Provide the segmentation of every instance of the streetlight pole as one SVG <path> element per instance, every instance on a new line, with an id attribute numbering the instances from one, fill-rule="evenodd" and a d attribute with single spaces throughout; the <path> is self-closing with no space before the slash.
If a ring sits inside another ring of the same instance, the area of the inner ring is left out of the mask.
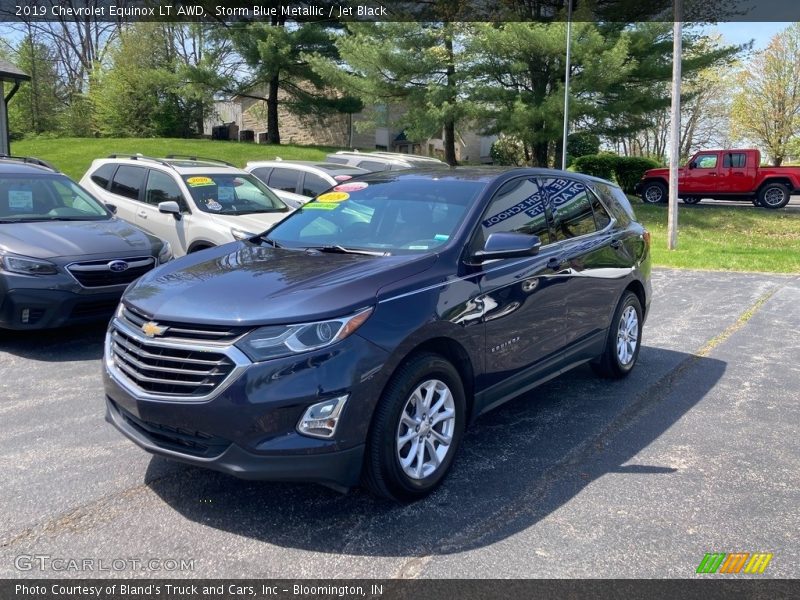
<path id="1" fill-rule="evenodd" d="M 571 59 L 571 23 L 573 3 L 572 0 L 567 0 L 568 6 L 568 12 L 566 36 L 566 57 L 565 76 L 564 99 L 564 112 L 563 123 L 562 146 L 561 169 L 565 171 L 567 164 L 567 146 L 569 115 L 569 93 L 570 81 Z"/>
<path id="2" fill-rule="evenodd" d="M 681 74 L 682 44 L 682 0 L 674 0 L 674 21 L 673 34 L 674 38 L 673 51 L 673 72 L 672 87 L 670 141 L 670 161 L 668 207 L 668 249 L 673 250 L 677 248 L 678 226 L 678 179 L 680 152 L 680 129 L 681 123 L 680 114 Z"/>

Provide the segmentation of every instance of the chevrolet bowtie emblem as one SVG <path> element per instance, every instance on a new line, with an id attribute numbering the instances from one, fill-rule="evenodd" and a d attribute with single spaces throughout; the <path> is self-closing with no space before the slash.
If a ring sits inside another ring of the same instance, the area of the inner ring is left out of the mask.
<path id="1" fill-rule="evenodd" d="M 141 329 L 144 334 L 149 337 L 161 336 L 166 332 L 168 328 L 164 326 L 160 326 L 157 322 L 149 321 L 142 324 Z"/>

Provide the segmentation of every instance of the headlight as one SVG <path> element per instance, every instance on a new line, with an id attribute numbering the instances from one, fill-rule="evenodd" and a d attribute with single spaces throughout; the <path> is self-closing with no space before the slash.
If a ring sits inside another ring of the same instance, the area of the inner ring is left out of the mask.
<path id="1" fill-rule="evenodd" d="M 172 260 L 173 254 L 170 243 L 168 241 L 164 241 L 162 248 L 158 255 L 158 259 L 157 260 L 158 264 L 163 264 Z"/>
<path id="2" fill-rule="evenodd" d="M 241 350 L 256 362 L 322 348 L 343 340 L 354 332 L 365 322 L 372 312 L 373 308 L 367 308 L 349 316 L 330 320 L 292 325 L 279 325 L 262 327 L 254 331 L 237 343 Z"/>
<path id="3" fill-rule="evenodd" d="M 6 255 L 2 257 L 2 265 L 3 269 L 9 272 L 17 273 L 27 275 L 54 275 L 58 273 L 56 265 L 48 261 L 39 259 L 28 258 L 17 256 Z"/>
<path id="4" fill-rule="evenodd" d="M 235 240 L 244 240 L 249 239 L 254 237 L 258 234 L 243 230 L 232 228 L 231 233 Z"/>

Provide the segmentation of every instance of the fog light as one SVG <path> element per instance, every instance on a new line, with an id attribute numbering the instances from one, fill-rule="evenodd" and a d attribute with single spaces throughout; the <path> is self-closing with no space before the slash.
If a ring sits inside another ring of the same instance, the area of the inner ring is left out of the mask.
<path id="1" fill-rule="evenodd" d="M 349 396 L 346 395 L 314 404 L 307 409 L 297 425 L 297 431 L 304 435 L 321 438 L 330 438 L 334 435 L 340 415 Z"/>
<path id="2" fill-rule="evenodd" d="M 21 321 L 26 324 L 29 322 L 30 316 L 30 309 L 26 308 L 22 310 L 21 315 Z"/>

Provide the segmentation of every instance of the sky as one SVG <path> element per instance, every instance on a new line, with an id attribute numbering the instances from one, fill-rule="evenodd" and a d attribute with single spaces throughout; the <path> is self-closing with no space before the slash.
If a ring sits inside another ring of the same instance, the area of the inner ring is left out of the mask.
<path id="1" fill-rule="evenodd" d="M 733 44 L 741 44 L 754 40 L 754 50 L 761 50 L 767 46 L 771 37 L 790 26 L 793 23 L 785 22 L 727 22 L 708 27 L 709 32 L 719 32 L 727 42 Z"/>

